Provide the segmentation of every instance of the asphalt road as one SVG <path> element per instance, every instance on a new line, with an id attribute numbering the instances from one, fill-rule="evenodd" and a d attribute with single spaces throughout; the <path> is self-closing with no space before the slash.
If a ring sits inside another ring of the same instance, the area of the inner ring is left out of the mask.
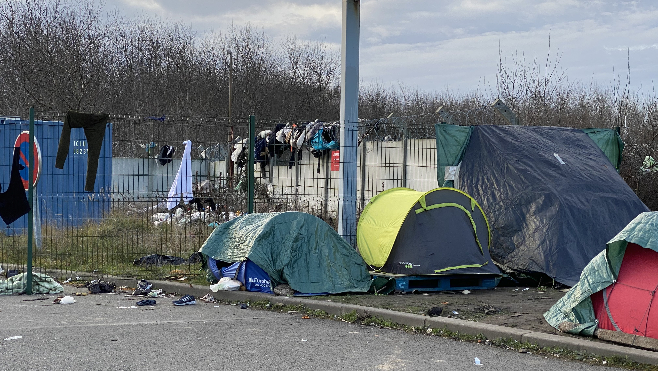
<path id="1" fill-rule="evenodd" d="M 242 308 L 238 306 L 197 301 L 196 305 L 173 307 L 171 298 L 158 298 L 155 307 L 134 307 L 138 299 L 120 294 L 98 294 L 77 297 L 74 304 L 53 304 L 54 296 L 0 296 L 0 370 L 328 370 L 543 370 L 612 370 L 611 368 L 504 350 L 488 346 L 359 325 L 327 319 L 304 319 L 300 313 L 279 313 Z M 474 365 L 476 356 L 483 366 Z"/>

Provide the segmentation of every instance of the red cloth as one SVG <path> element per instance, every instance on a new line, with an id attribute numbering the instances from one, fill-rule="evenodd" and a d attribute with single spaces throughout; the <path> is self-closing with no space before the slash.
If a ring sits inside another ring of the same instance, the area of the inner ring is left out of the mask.
<path id="1" fill-rule="evenodd" d="M 622 263 L 617 282 L 605 289 L 608 299 L 608 305 L 612 318 L 620 329 L 626 333 L 654 338 L 658 338 L 658 301 L 654 300 L 655 291 L 658 286 L 658 253 L 629 242 Z M 595 314 L 601 329 L 616 330 L 611 321 L 605 307 L 603 297 L 603 290 L 591 296 Z"/>

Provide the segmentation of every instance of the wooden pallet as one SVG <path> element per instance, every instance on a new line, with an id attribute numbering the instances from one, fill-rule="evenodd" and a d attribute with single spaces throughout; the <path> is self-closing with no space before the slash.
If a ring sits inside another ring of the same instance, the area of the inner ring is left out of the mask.
<path id="1" fill-rule="evenodd" d="M 387 274 L 374 274 L 374 277 L 383 277 L 395 280 L 395 291 L 400 292 L 448 291 L 455 290 L 459 291 L 464 290 L 490 289 L 497 286 L 501 277 L 494 275 L 438 275 L 416 276 L 389 275 Z"/>

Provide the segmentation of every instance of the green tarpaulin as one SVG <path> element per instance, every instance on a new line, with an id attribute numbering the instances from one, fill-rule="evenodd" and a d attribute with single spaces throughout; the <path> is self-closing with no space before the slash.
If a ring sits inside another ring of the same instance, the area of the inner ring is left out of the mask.
<path id="1" fill-rule="evenodd" d="M 465 150 L 468 145 L 472 130 L 472 126 L 461 126 L 446 124 L 437 124 L 435 127 L 437 146 L 437 176 L 439 186 L 453 186 L 453 184 L 446 184 L 444 179 L 446 166 L 457 166 L 461 161 Z"/>
<path id="2" fill-rule="evenodd" d="M 609 129 L 592 128 L 583 130 L 597 145 L 611 162 L 618 172 L 622 159 L 622 155 L 624 144 L 619 135 L 618 129 Z"/>
<path id="3" fill-rule="evenodd" d="M 321 293 L 366 292 L 370 287 L 371 279 L 366 265 L 360 255 L 326 223 L 313 215 L 300 212 L 286 212 L 282 213 L 260 213 L 244 215 L 217 226 L 202 246 L 200 252 L 219 261 L 231 263 L 250 259 L 269 275 L 273 286 L 286 283 L 293 289 L 301 293 Z"/>
<path id="4" fill-rule="evenodd" d="M 32 294 L 51 294 L 63 292 L 63 287 L 52 278 L 46 275 L 38 273 L 32 273 Z M 27 273 L 22 273 L 11 277 L 4 281 L 0 282 L 0 295 L 23 294 L 26 292 L 27 286 Z"/>

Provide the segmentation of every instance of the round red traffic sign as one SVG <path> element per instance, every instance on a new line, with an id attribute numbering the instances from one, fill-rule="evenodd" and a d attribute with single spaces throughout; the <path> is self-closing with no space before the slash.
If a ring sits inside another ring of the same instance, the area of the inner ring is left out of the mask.
<path id="1" fill-rule="evenodd" d="M 24 169 L 19 171 L 25 190 L 28 190 L 29 184 L 29 131 L 22 131 L 16 139 L 15 146 L 20 148 L 20 158 L 19 163 L 24 166 Z M 33 157 L 34 155 L 33 184 L 36 186 L 41 170 L 41 152 L 36 136 L 34 139 Z"/>

